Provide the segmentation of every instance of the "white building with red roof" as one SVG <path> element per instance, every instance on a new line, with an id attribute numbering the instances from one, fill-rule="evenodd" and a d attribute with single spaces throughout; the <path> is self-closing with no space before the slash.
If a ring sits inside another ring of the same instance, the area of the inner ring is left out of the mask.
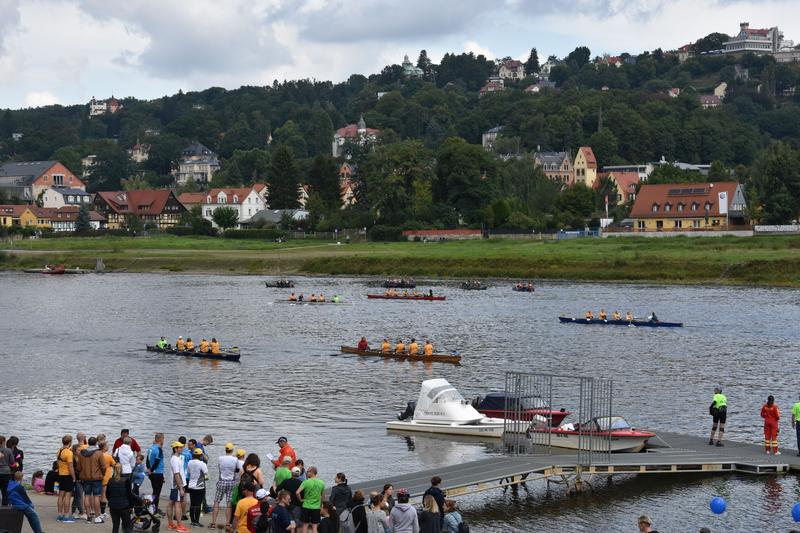
<path id="1" fill-rule="evenodd" d="M 750 52 L 761 55 L 766 54 L 772 55 L 790 44 L 783 39 L 783 33 L 779 31 L 778 27 L 766 28 L 758 29 L 754 28 L 750 28 L 748 22 L 742 22 L 740 25 L 740 31 L 728 41 L 723 43 L 724 53 L 741 53 Z"/>
<path id="2" fill-rule="evenodd" d="M 236 188 L 214 188 L 206 193 L 201 208 L 203 217 L 213 223 L 213 212 L 222 207 L 233 208 L 237 213 L 239 223 L 249 220 L 257 213 L 267 208 L 266 193 L 266 185 L 258 184 L 250 187 Z"/>
<path id="3" fill-rule="evenodd" d="M 113 114 L 120 110 L 123 106 L 121 102 L 112 95 L 108 100 L 97 100 L 93 96 L 89 103 L 89 117 L 101 116 L 108 113 Z"/>
<path id="4" fill-rule="evenodd" d="M 504 79 L 519 80 L 525 77 L 525 72 L 524 65 L 521 61 L 513 59 L 507 59 L 501 63 L 498 73 L 500 77 Z"/>
<path id="5" fill-rule="evenodd" d="M 364 145 L 364 144 L 376 142 L 380 134 L 380 130 L 373 128 L 368 128 L 362 114 L 357 124 L 349 124 L 339 129 L 334 133 L 332 145 L 332 153 L 333 157 L 339 157 L 343 155 L 343 146 L 348 142 Z"/>

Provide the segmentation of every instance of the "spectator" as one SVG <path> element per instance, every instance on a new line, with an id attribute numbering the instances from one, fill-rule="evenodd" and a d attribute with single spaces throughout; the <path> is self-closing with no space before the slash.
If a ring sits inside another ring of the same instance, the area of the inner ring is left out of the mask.
<path id="1" fill-rule="evenodd" d="M 72 523 L 75 521 L 71 514 L 71 500 L 73 496 L 74 486 L 77 477 L 74 466 L 74 457 L 71 446 L 72 440 L 71 435 L 65 435 L 62 439 L 62 447 L 57 454 L 57 460 L 55 464 L 58 477 L 59 489 L 57 504 L 57 521 Z"/>
<path id="2" fill-rule="evenodd" d="M 330 501 L 323 501 L 320 510 L 321 518 L 318 530 L 318 533 L 340 533 L 340 524 L 338 514 Z"/>
<path id="3" fill-rule="evenodd" d="M 426 494 L 423 498 L 423 508 L 419 515 L 419 521 L 420 533 L 441 533 L 440 510 L 436 501 L 436 500 L 432 494 Z"/>
<path id="4" fill-rule="evenodd" d="M 164 482 L 164 456 L 163 451 L 164 433 L 155 433 L 154 442 L 147 451 L 146 460 L 146 471 L 150 479 L 153 495 L 153 503 L 158 513 L 159 509 L 159 501 L 160 495 Z"/>
<path id="5" fill-rule="evenodd" d="M 340 472 L 336 474 L 335 480 L 336 484 L 331 490 L 329 500 L 333 505 L 337 512 L 340 513 L 346 509 L 349 508 L 352 497 L 352 492 L 348 484 L 345 474 Z"/>
<path id="6" fill-rule="evenodd" d="M 645 515 L 641 515 L 638 519 L 638 528 L 641 533 L 658 533 L 656 530 L 652 529 L 652 521 L 649 516 Z"/>
<path id="7" fill-rule="evenodd" d="M 296 527 L 296 523 L 288 509 L 289 503 L 291 499 L 289 492 L 285 490 L 281 490 L 277 495 L 277 504 L 274 508 L 272 516 L 273 524 L 273 531 L 276 533 L 289 533 L 295 531 Z M 337 529 L 331 533 L 338 533 L 338 529 Z"/>
<path id="8" fill-rule="evenodd" d="M 116 439 L 113 445 L 112 453 L 116 451 L 123 444 L 126 437 L 130 439 L 129 445 L 132 451 L 136 453 L 141 452 L 141 448 L 135 438 L 129 436 L 129 429 L 122 429 L 121 432 L 120 437 Z"/>
<path id="9" fill-rule="evenodd" d="M 98 442 L 94 436 L 88 439 L 88 447 L 80 451 L 78 455 L 79 473 L 80 478 L 83 484 L 84 494 L 84 507 L 87 517 L 87 522 L 100 523 L 104 522 L 100 515 L 100 503 L 105 466 L 102 450 L 96 447 Z"/>
<path id="10" fill-rule="evenodd" d="M 44 490 L 45 494 L 51 495 L 55 495 L 55 484 L 58 480 L 58 461 L 54 461 L 52 468 L 46 475 L 45 478 Z"/>
<path id="11" fill-rule="evenodd" d="M 417 513 L 413 507 L 409 503 L 410 496 L 407 490 L 402 488 L 397 491 L 397 502 L 394 506 L 389 516 L 389 525 L 392 533 L 419 533 L 419 523 Z"/>
<path id="12" fill-rule="evenodd" d="M 122 475 L 122 465 L 118 463 L 112 467 L 112 475 L 108 482 L 106 489 L 106 494 L 108 501 L 108 507 L 112 523 L 112 533 L 119 533 L 120 524 L 124 533 L 130 533 L 132 524 L 131 517 L 131 511 L 133 506 L 132 497 L 132 484 L 130 476 L 126 477 Z"/>
<path id="13" fill-rule="evenodd" d="M 9 505 L 8 496 L 8 486 L 11 480 L 12 466 L 14 463 L 12 452 L 9 448 L 6 447 L 6 439 L 4 436 L 0 436 L 0 493 L 2 494 L 1 503 L 4 506 Z"/>
<path id="14" fill-rule="evenodd" d="M 455 501 L 451 499 L 445 499 L 445 514 L 443 532 L 446 533 L 458 533 L 458 527 L 463 521 L 463 520 L 460 514 L 457 510 L 457 506 Z"/>
<path id="15" fill-rule="evenodd" d="M 301 514 L 301 532 L 307 533 L 309 523 L 313 533 L 317 533 L 320 517 L 321 501 L 325 486 L 323 481 L 317 478 L 317 468 L 313 466 L 307 470 L 307 479 L 301 483 L 300 488 L 295 492 L 302 505 Z"/>
<path id="16" fill-rule="evenodd" d="M 366 510 L 367 533 L 384 533 L 389 530 L 387 514 L 383 511 L 383 505 L 384 499 L 382 494 L 376 493 L 371 496 L 370 501 L 370 505 Z"/>
<path id="17" fill-rule="evenodd" d="M 18 448 L 19 440 L 17 436 L 12 436 L 8 438 L 7 447 L 11 450 L 13 459 L 12 468 L 12 472 L 22 471 L 23 469 L 24 452 Z"/>
<path id="18" fill-rule="evenodd" d="M 40 521 L 38 514 L 35 510 L 34 505 L 28 496 L 24 488 L 21 484 L 23 477 L 23 472 L 17 471 L 14 475 L 14 479 L 8 484 L 8 499 L 13 509 L 20 511 L 25 514 L 27 518 L 33 533 L 43 533 Z"/>
<path id="19" fill-rule="evenodd" d="M 116 460 L 122 465 L 122 475 L 128 477 L 131 475 L 133 470 L 136 465 L 136 454 L 132 448 L 132 440 L 129 436 L 124 437 L 121 445 L 115 448 L 113 455 Z"/>
<path id="20" fill-rule="evenodd" d="M 44 493 L 45 482 L 44 477 L 44 471 L 39 470 L 33 473 L 31 482 L 32 488 L 38 493 Z"/>
<path id="21" fill-rule="evenodd" d="M 443 523 L 444 517 L 444 503 L 445 497 L 444 492 L 439 488 L 442 480 L 438 475 L 431 478 L 431 487 L 427 489 L 424 495 L 432 495 L 437 505 L 440 516 L 440 528 Z"/>

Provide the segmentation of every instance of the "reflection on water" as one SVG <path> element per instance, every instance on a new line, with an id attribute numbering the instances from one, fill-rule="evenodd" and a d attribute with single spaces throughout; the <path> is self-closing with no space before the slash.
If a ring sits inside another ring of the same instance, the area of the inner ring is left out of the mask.
<path id="1" fill-rule="evenodd" d="M 498 455 L 500 450 L 488 443 L 388 434 L 383 425 L 418 394 L 421 380 L 446 377 L 468 398 L 502 388 L 506 370 L 601 376 L 615 379 L 614 409 L 636 426 L 706 435 L 709 423 L 707 408 L 714 385 L 722 385 L 729 399 L 728 438 L 758 443 L 763 438 L 759 408 L 768 394 L 774 394 L 786 414 L 796 396 L 800 290 L 634 286 L 607 284 L 544 283 L 532 296 L 496 286 L 486 291 L 459 291 L 454 284 L 440 286 L 449 299 L 443 303 L 367 301 L 364 280 L 301 278 L 295 291 L 337 293 L 352 306 L 290 306 L 273 304 L 288 291 L 264 288 L 261 278 L 187 275 L 102 275 L 49 277 L 4 273 L 0 277 L 2 383 L 7 401 L 0 417 L 0 433 L 20 435 L 31 468 L 47 468 L 62 434 L 83 430 L 114 435 L 125 425 L 145 444 L 155 431 L 198 437 L 206 433 L 262 455 L 276 450 L 275 437 L 286 434 L 301 456 L 320 467 L 322 478 L 330 483 L 336 471 L 345 471 L 353 482 Z M 765 478 L 679 476 L 595 480 L 593 493 L 567 499 L 561 487 L 534 481 L 518 491 L 491 491 L 463 499 L 466 514 L 478 531 L 635 530 L 635 517 L 646 511 L 661 531 L 693 531 L 704 525 L 723 531 L 788 530 L 791 526 L 790 507 L 800 496 L 796 477 Z M 431 338 L 438 352 L 456 350 L 465 356 L 461 367 L 365 358 L 337 353 L 339 345 L 355 343 L 363 334 L 374 344 L 385 338 Z M 218 337 L 224 345 L 238 344 L 243 354 L 241 364 L 165 356 L 142 350 L 160 336 Z M 685 322 L 687 327 L 677 330 L 559 325 L 558 314 L 578 315 L 601 308 L 644 315 L 655 309 L 660 318 Z M 715 494 L 727 498 L 730 510 L 721 517 L 712 517 L 706 504 Z M 787 453 L 794 449 L 793 433 L 785 427 L 778 439 Z M 559 406 L 574 409 L 568 392 L 562 391 Z"/>

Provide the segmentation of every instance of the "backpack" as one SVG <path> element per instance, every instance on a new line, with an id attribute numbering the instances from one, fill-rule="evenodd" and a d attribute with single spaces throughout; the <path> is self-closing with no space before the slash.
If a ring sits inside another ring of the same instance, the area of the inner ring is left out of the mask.
<path id="1" fill-rule="evenodd" d="M 269 507 L 268 508 L 267 512 L 261 512 L 260 515 L 255 523 L 255 533 L 272 533 L 274 530 L 272 518 L 271 515 L 273 508 Z"/>
<path id="2" fill-rule="evenodd" d="M 340 533 L 355 533 L 356 529 L 353 517 L 353 512 L 356 508 L 360 507 L 364 507 L 364 505 L 360 505 L 353 508 L 348 508 L 342 511 L 339 515 Z"/>
<path id="3" fill-rule="evenodd" d="M 462 520 L 458 525 L 457 529 L 457 533 L 470 533 L 470 528 L 468 524 L 462 519 Z"/>
<path id="4" fill-rule="evenodd" d="M 252 532 L 256 531 L 256 525 L 262 515 L 261 506 L 260 502 L 248 508 L 246 515 L 246 521 L 248 529 Z"/>

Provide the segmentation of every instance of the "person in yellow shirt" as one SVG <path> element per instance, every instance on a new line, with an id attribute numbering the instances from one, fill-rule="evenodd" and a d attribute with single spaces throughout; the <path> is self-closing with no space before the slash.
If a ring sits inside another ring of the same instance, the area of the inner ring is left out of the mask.
<path id="1" fill-rule="evenodd" d="M 385 353 L 389 353 L 391 351 L 391 347 L 389 341 L 388 343 L 388 339 L 384 339 L 382 344 L 381 351 L 381 352 Z"/>
<path id="2" fill-rule="evenodd" d="M 418 345 L 415 339 L 412 338 L 411 342 L 409 346 L 409 350 L 408 351 L 410 355 L 417 355 L 419 352 Z"/>
<path id="3" fill-rule="evenodd" d="M 404 290 L 403 293 L 403 297 L 408 297 L 409 295 L 408 290 Z"/>
<path id="4" fill-rule="evenodd" d="M 212 338 L 210 345 L 210 347 L 212 354 L 219 354 L 220 352 L 220 347 L 219 343 L 216 338 Z"/>
<path id="5" fill-rule="evenodd" d="M 207 353 L 209 350 L 209 345 L 208 341 L 204 338 L 203 338 L 199 346 L 199 349 L 201 353 Z"/>
<path id="6" fill-rule="evenodd" d="M 189 351 L 194 351 L 195 346 L 194 343 L 191 338 L 187 338 L 186 345 L 186 350 Z"/>
<path id="7" fill-rule="evenodd" d="M 108 501 L 106 495 L 106 490 L 108 483 L 113 473 L 113 467 L 116 463 L 116 461 L 108 450 L 108 443 L 106 440 L 100 441 L 98 439 L 98 448 L 102 451 L 105 468 L 102 481 L 101 500 L 100 499 L 101 514 L 104 514 Z"/>
<path id="8" fill-rule="evenodd" d="M 615 310 L 612 315 L 613 320 L 621 320 L 621 316 L 619 312 Z"/>
<path id="9" fill-rule="evenodd" d="M 586 312 L 585 317 L 588 320 L 592 320 L 594 317 L 593 312 L 590 310 Z"/>
<path id="10" fill-rule="evenodd" d="M 402 340 L 398 340 L 398 341 L 395 348 L 395 353 L 397 354 L 401 354 L 405 352 L 405 346 Z"/>
<path id="11" fill-rule="evenodd" d="M 633 321 L 634 318 L 632 312 L 628 311 L 626 314 L 626 320 L 630 322 Z"/>
<path id="12" fill-rule="evenodd" d="M 243 486 L 241 492 L 243 496 L 238 502 L 235 508 L 233 520 L 233 530 L 238 533 L 250 533 L 247 522 L 247 515 L 250 508 L 258 504 L 260 502 L 254 497 L 253 486 L 250 482 Z"/>
<path id="13" fill-rule="evenodd" d="M 433 346 L 430 342 L 430 341 L 425 340 L 424 351 L 424 355 L 427 356 L 432 356 L 433 354 Z"/>
<path id="14" fill-rule="evenodd" d="M 607 314 L 604 309 L 601 309 L 599 315 L 599 319 L 605 321 L 607 318 Z"/>
<path id="15" fill-rule="evenodd" d="M 59 478 L 59 488 L 57 506 L 59 516 L 65 516 L 70 514 L 71 508 L 72 490 L 77 476 L 73 466 L 72 439 L 72 435 L 65 435 L 62 439 L 62 446 L 57 455 L 57 470 Z"/>
<path id="16" fill-rule="evenodd" d="M 179 336 L 176 342 L 176 347 L 178 351 L 182 351 L 185 350 L 186 346 L 186 342 L 184 341 L 182 336 Z"/>

